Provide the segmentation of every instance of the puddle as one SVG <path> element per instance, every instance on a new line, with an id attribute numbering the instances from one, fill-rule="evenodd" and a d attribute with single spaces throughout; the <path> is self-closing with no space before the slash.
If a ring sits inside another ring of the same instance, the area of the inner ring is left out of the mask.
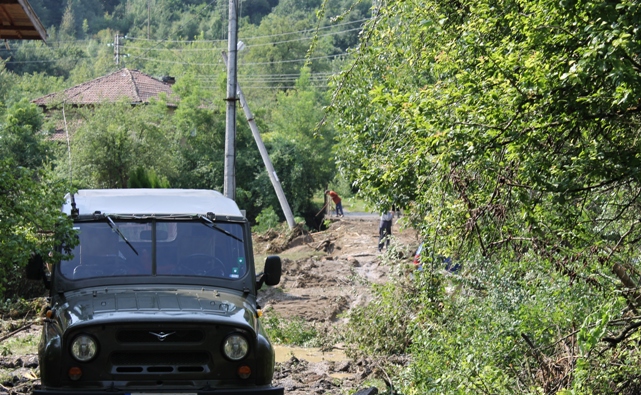
<path id="1" fill-rule="evenodd" d="M 314 363 L 325 361 L 347 361 L 348 359 L 343 350 L 334 350 L 327 352 L 323 352 L 318 348 L 312 348 L 294 347 L 278 345 L 274 345 L 276 362 L 284 362 L 290 359 L 292 355 L 299 359 L 302 359 Z"/>
<path id="2" fill-rule="evenodd" d="M 343 380 L 342 379 L 352 378 L 354 375 L 350 373 L 333 373 L 328 376 L 334 378 Z"/>

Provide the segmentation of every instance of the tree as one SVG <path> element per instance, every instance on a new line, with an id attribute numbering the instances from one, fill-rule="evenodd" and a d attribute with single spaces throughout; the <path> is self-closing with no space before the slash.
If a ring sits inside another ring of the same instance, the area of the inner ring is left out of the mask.
<path id="1" fill-rule="evenodd" d="M 433 255 L 457 256 L 470 264 L 471 276 L 480 278 L 488 267 L 515 281 L 511 284 L 534 298 L 549 291 L 544 282 L 576 283 L 608 297 L 592 306 L 600 316 L 632 322 L 619 298 L 622 287 L 628 308 L 635 312 L 639 307 L 636 252 L 641 236 L 639 161 L 641 123 L 639 113 L 641 39 L 636 26 L 640 13 L 637 2 L 568 1 L 495 2 L 483 0 L 458 2 L 416 1 L 382 3 L 363 33 L 360 47 L 342 77 L 335 80 L 335 112 L 339 134 L 339 166 L 370 202 L 383 209 L 394 204 L 406 208 L 428 241 Z M 559 387 L 585 391 L 588 378 L 598 379 L 592 387 L 596 393 L 614 384 L 634 388 L 636 354 L 625 353 L 625 357 L 606 352 L 595 358 L 582 353 L 571 380 L 555 382 Z M 608 323 L 598 326 L 568 293 L 564 302 L 573 314 L 550 323 L 542 310 L 531 314 L 569 334 L 575 329 L 566 322 L 584 322 L 583 328 L 603 328 L 602 335 L 590 335 L 602 346 L 631 344 L 624 340 L 636 336 L 636 331 L 619 332 Z M 493 393 L 500 393 L 527 375 L 508 372 L 508 365 L 495 362 L 486 354 L 480 364 L 465 371 L 479 380 L 482 373 L 501 371 Z M 626 376 L 614 372 L 619 363 L 626 367 Z M 532 331 L 545 331 L 533 320 Z M 545 335 L 543 341 L 552 344 L 557 340 Z M 531 278 L 534 283 L 519 283 L 522 277 Z M 441 353 L 454 352 L 443 343 Z M 552 381 L 535 383 L 543 388 Z M 523 354 L 530 352 L 524 341 Z"/>
<path id="2" fill-rule="evenodd" d="M 73 134 L 72 145 L 72 159 L 75 182 L 79 186 L 95 188 L 126 188 L 131 171 L 138 167 L 153 170 L 160 177 L 173 177 L 175 171 L 174 156 L 175 139 L 166 123 L 167 111 L 166 104 L 162 102 L 146 106 L 132 106 L 128 103 L 103 103 L 93 109 L 86 109 L 80 112 L 83 118 L 77 131 Z"/>
<path id="3" fill-rule="evenodd" d="M 303 215 L 314 210 L 312 200 L 314 193 L 323 188 L 332 180 L 335 171 L 333 160 L 334 131 L 327 125 L 317 129 L 323 115 L 322 107 L 325 100 L 322 93 L 313 87 L 310 80 L 310 69 L 303 68 L 294 90 L 277 94 L 277 104 L 272 113 L 269 128 L 270 132 L 265 134 L 265 140 L 275 169 L 281 182 L 284 192 L 295 215 Z M 260 177 L 263 183 L 269 181 L 264 173 Z M 272 199 L 270 205 L 278 209 L 279 205 Z"/>
<path id="4" fill-rule="evenodd" d="M 19 102 L 14 104 L 6 110 L 0 126 L 0 156 L 4 158 L 12 158 L 15 165 L 32 169 L 40 168 L 50 157 L 52 153 L 52 148 L 51 143 L 45 140 L 45 134 L 41 129 L 43 125 L 42 115 L 39 109 L 34 105 L 23 99 Z"/>
<path id="5" fill-rule="evenodd" d="M 260 70 L 262 74 L 278 76 L 284 76 L 298 73 L 303 65 L 311 41 L 297 40 L 298 34 L 291 35 L 291 32 L 313 29 L 314 25 L 311 17 L 302 13 L 293 16 L 289 9 L 287 16 L 281 12 L 274 12 L 264 17 L 258 27 L 249 26 L 241 31 L 251 36 L 256 36 L 260 38 L 244 40 L 250 50 L 241 56 L 243 63 L 239 63 L 239 67 L 244 67 L 245 73 L 255 70 Z M 279 78 L 274 82 L 266 80 L 266 84 L 278 86 L 286 86 Z M 272 37 L 278 37 L 279 44 L 271 44 L 275 41 Z M 283 9 L 281 4 L 277 9 Z M 249 66 L 240 66 L 245 63 Z"/>
<path id="6" fill-rule="evenodd" d="M 152 170 L 147 170 L 142 167 L 135 167 L 130 173 L 128 179 L 127 188 L 169 188 L 170 186 L 166 178 L 159 178 L 156 173 Z"/>
<path id="7" fill-rule="evenodd" d="M 30 256 L 35 253 L 45 257 L 52 256 L 52 262 L 61 258 L 61 252 L 58 248 L 62 244 L 73 245 L 71 223 L 60 211 L 65 191 L 63 183 L 56 181 L 50 172 L 44 167 L 49 151 L 44 142 L 39 129 L 43 122 L 42 115 L 34 106 L 23 101 L 8 109 L 0 126 L 0 279 L 0 292 L 4 292 L 8 285 L 14 286 L 13 291 L 22 290 L 13 283 L 19 279 Z"/>

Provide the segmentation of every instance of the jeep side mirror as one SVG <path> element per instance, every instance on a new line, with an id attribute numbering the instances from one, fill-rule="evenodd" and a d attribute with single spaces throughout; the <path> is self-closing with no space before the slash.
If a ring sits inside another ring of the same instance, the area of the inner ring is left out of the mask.
<path id="1" fill-rule="evenodd" d="M 277 285 L 280 281 L 281 274 L 282 270 L 282 265 L 281 260 L 279 256 L 268 256 L 265 261 L 264 272 L 261 274 L 256 283 L 256 288 L 257 290 L 261 288 L 263 284 L 267 284 L 269 286 L 273 286 Z"/>
<path id="2" fill-rule="evenodd" d="M 281 260 L 279 256 L 268 256 L 265 261 L 264 276 L 266 276 L 265 280 L 265 284 L 269 286 L 273 286 L 277 285 L 280 281 L 281 274 L 282 270 L 282 265 Z"/>
<path id="3" fill-rule="evenodd" d="M 42 256 L 39 254 L 35 253 L 31 255 L 31 256 L 27 264 L 26 269 L 26 275 L 27 279 L 34 280 L 40 280 L 44 278 L 44 266 Z"/>

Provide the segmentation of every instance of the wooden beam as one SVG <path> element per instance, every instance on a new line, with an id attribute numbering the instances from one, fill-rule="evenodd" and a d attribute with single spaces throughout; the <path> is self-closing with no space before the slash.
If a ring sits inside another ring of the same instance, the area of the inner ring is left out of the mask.
<path id="1" fill-rule="evenodd" d="M 6 23 L 12 24 L 12 20 L 11 16 L 8 12 L 5 7 L 1 6 L 1 3 L 0 6 L 0 26 L 4 25 Z"/>
<path id="2" fill-rule="evenodd" d="M 44 41 L 46 39 L 47 33 L 36 14 L 31 7 L 28 0 L 0 0 L 0 31 L 4 32 L 0 34 L 0 38 L 7 39 L 40 39 Z M 15 24 L 20 21 L 20 25 Z"/>
<path id="3" fill-rule="evenodd" d="M 26 26 L 6 25 L 0 25 L 0 31 L 9 30 L 13 31 L 30 32 L 35 32 L 37 31 L 35 27 L 33 26 Z"/>
<path id="4" fill-rule="evenodd" d="M 18 2 L 22 7 L 24 11 L 28 16 L 32 23 L 34 28 L 37 30 L 42 40 L 45 41 L 47 36 L 46 30 L 39 19 L 37 15 L 32 8 L 27 0 L 18 0 Z"/>

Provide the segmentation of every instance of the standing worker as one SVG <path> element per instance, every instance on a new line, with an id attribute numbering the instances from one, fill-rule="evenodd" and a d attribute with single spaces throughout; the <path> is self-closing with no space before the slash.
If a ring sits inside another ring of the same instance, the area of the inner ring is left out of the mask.
<path id="1" fill-rule="evenodd" d="M 382 252 L 383 247 L 389 248 L 390 239 L 392 232 L 392 222 L 394 215 L 395 207 L 393 207 L 391 211 L 387 211 L 382 213 L 379 226 L 379 236 L 378 251 Z"/>
<path id="2" fill-rule="evenodd" d="M 340 217 L 344 217 L 343 210 L 340 196 L 335 192 L 330 190 L 326 190 L 324 195 L 329 195 L 334 203 L 336 207 L 336 215 Z"/>

